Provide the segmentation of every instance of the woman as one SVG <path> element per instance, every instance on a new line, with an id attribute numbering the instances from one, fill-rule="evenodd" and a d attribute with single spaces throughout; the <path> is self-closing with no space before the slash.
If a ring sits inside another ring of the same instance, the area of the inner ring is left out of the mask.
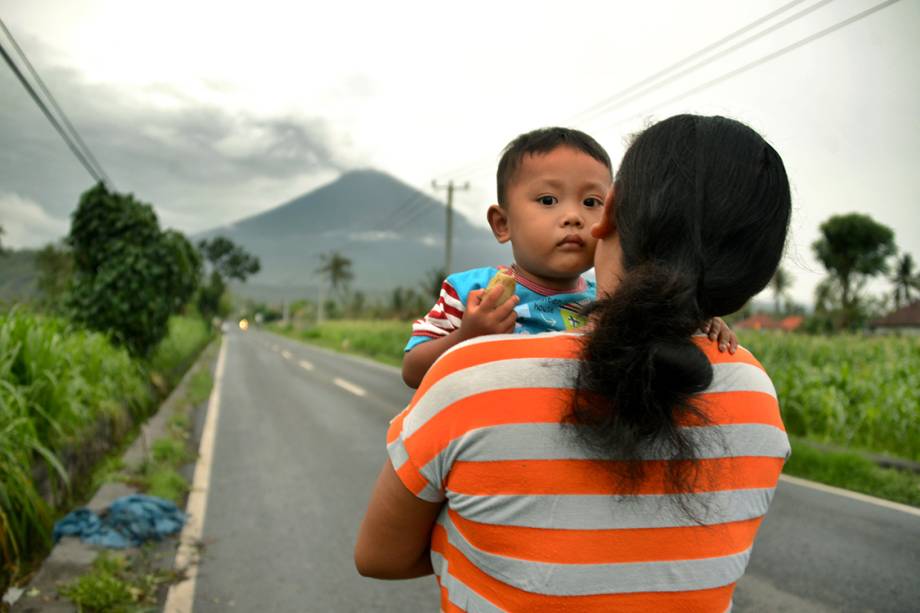
<path id="1" fill-rule="evenodd" d="M 485 337 L 459 345 L 441 358 L 429 372 L 408 408 L 392 421 L 388 435 L 389 460 L 379 476 L 356 546 L 355 559 L 360 574 L 381 578 L 406 578 L 437 573 L 444 611 L 546 610 L 559 611 L 726 611 L 736 580 L 743 574 L 759 524 L 768 506 L 789 448 L 771 381 L 751 353 L 722 354 L 699 329 L 709 318 L 732 313 L 767 285 L 780 260 L 790 215 L 789 185 L 782 162 L 775 150 L 750 128 L 726 118 L 682 115 L 661 122 L 640 133 L 625 154 L 600 224 L 591 230 L 599 240 L 595 259 L 598 295 L 588 330 L 582 333 Z"/>

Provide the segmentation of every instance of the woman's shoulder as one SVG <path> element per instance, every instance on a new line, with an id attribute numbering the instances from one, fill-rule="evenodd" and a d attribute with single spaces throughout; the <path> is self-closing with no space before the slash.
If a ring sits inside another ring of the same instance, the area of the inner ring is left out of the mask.
<path id="1" fill-rule="evenodd" d="M 711 383 L 702 393 L 709 410 L 711 418 L 718 423 L 758 423 L 772 426 L 784 430 L 779 408 L 778 397 L 773 383 L 769 375 L 757 358 L 746 348 L 739 346 L 736 353 L 720 352 L 716 343 L 703 336 L 696 336 L 693 340 L 703 352 L 712 365 L 713 375 Z"/>
<path id="2" fill-rule="evenodd" d="M 580 358 L 582 334 L 568 332 L 555 332 L 530 335 L 518 334 L 489 335 L 462 342 L 442 354 L 426 374 L 417 391 L 417 396 L 436 385 L 443 385 L 447 378 L 459 385 L 467 386 L 472 391 L 480 382 L 491 381 L 497 378 L 527 379 L 536 368 L 543 372 L 555 363 L 572 364 Z"/>
<path id="3" fill-rule="evenodd" d="M 499 334 L 482 336 L 459 343 L 444 353 L 439 360 L 445 362 L 455 368 L 462 367 L 465 363 L 478 364 L 518 358 L 551 358 L 576 359 L 580 356 L 583 334 L 576 332 L 566 331 L 534 334 Z"/>
<path id="4" fill-rule="evenodd" d="M 717 342 L 711 340 L 704 335 L 695 335 L 693 341 L 703 352 L 713 367 L 713 380 L 708 391 L 728 391 L 739 390 L 762 391 L 776 397 L 775 390 L 768 374 L 762 364 L 749 350 L 740 345 L 734 354 L 727 351 L 720 351 Z"/>

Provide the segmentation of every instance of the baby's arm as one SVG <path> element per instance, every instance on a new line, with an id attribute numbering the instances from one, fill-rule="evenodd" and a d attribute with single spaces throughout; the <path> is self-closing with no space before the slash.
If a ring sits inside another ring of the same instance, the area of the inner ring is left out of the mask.
<path id="1" fill-rule="evenodd" d="M 453 346 L 463 341 L 483 335 L 513 332 L 516 316 L 514 309 L 520 299 L 514 294 L 502 304 L 497 303 L 503 292 L 502 286 L 495 286 L 488 290 L 475 290 L 470 292 L 460 328 L 443 337 L 418 344 L 405 354 L 402 371 L 403 380 L 410 388 L 417 388 L 425 374 L 438 357 Z"/>

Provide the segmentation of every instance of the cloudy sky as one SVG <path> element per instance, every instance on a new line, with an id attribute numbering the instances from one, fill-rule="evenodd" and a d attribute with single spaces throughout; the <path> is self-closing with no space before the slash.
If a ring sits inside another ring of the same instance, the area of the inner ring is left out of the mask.
<path id="1" fill-rule="evenodd" d="M 458 196 L 457 207 L 480 224 L 494 195 L 494 167 L 502 146 L 519 133 L 542 125 L 569 125 L 591 132 L 618 160 L 625 136 L 651 121 L 680 112 L 728 115 L 743 120 L 765 135 L 783 156 L 793 183 L 795 210 L 787 266 L 796 279 L 793 296 L 806 302 L 823 273 L 810 252 L 821 222 L 832 214 L 861 211 L 894 228 L 898 246 L 920 260 L 920 211 L 916 175 L 920 159 L 920 42 L 920 3 L 916 0 L 748 0 L 650 0 L 646 2 L 525 1 L 444 3 L 422 2 L 243 2 L 96 0 L 0 0 L 0 15 L 118 189 L 154 204 L 163 224 L 192 233 L 268 210 L 354 168 L 376 167 L 426 191 L 432 179 L 470 181 L 473 189 Z M 92 181 L 5 65 L 0 65 L 0 218 L 6 245 L 36 246 L 64 235 L 78 196 Z M 788 9 L 686 65 L 667 84 L 619 93 L 787 4 Z M 806 39 L 882 4 L 882 8 L 811 41 Z"/>

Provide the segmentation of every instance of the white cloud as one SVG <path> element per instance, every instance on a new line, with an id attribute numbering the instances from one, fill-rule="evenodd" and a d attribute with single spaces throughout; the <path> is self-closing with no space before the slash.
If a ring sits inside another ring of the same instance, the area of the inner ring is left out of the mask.
<path id="1" fill-rule="evenodd" d="M 3 228 L 2 245 L 15 248 L 38 247 L 57 240 L 67 233 L 69 226 L 69 220 L 50 216 L 38 203 L 14 193 L 6 192 L 0 192 L 0 224 Z"/>
<path id="2" fill-rule="evenodd" d="M 349 241 L 370 242 L 376 242 L 388 240 L 395 240 L 401 237 L 400 235 L 391 231 L 367 231 L 365 232 L 350 233 L 347 237 Z"/>

